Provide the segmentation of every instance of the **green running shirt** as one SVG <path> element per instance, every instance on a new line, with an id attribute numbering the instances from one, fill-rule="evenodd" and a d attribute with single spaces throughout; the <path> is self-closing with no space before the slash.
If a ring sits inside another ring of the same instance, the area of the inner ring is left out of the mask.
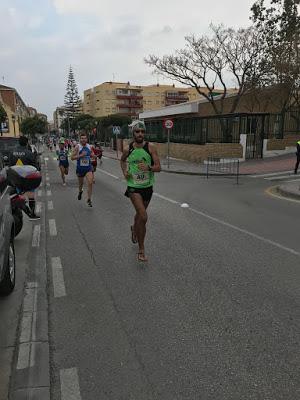
<path id="1" fill-rule="evenodd" d="M 142 162 L 150 167 L 154 163 L 151 155 L 149 152 L 148 143 L 147 141 L 143 148 L 134 148 L 132 144 L 130 145 L 129 150 L 129 156 L 127 157 L 128 167 L 128 171 L 130 176 L 127 182 L 128 187 L 139 188 L 147 188 L 153 186 L 154 182 L 154 173 L 151 171 L 144 171 L 140 170 L 138 164 Z"/>

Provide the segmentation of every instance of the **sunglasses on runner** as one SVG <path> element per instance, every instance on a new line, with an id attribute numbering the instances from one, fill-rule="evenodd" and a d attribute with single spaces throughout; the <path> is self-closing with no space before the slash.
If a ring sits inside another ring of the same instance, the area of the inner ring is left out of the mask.
<path id="1" fill-rule="evenodd" d="M 134 133 L 145 133 L 145 130 L 141 129 L 139 130 L 134 130 Z"/>

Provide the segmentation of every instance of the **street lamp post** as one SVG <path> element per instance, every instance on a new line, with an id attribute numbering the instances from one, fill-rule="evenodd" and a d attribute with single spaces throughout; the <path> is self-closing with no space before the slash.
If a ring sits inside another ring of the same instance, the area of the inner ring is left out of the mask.
<path id="1" fill-rule="evenodd" d="M 13 127 L 14 129 L 14 137 L 16 137 L 15 126 L 15 122 L 16 118 L 14 114 L 12 116 Z"/>

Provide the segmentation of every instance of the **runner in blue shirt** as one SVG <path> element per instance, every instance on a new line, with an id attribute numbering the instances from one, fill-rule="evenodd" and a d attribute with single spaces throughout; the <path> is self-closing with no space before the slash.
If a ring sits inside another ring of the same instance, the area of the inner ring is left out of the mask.
<path id="1" fill-rule="evenodd" d="M 57 151 L 59 166 L 63 183 L 63 186 L 66 186 L 65 176 L 68 175 L 69 163 L 68 156 L 68 152 L 69 151 L 65 150 L 65 141 L 62 137 L 59 142 L 59 150 Z"/>
<path id="2" fill-rule="evenodd" d="M 71 156 L 71 160 L 77 160 L 76 173 L 78 178 L 79 186 L 78 200 L 81 200 L 83 191 L 83 187 L 84 179 L 86 176 L 87 186 L 88 186 L 87 193 L 87 203 L 89 207 L 92 207 L 92 203 L 91 198 L 92 194 L 93 180 L 92 166 L 91 159 L 94 155 L 93 149 L 87 142 L 87 135 L 83 133 L 80 136 L 80 143 L 75 147 Z"/>

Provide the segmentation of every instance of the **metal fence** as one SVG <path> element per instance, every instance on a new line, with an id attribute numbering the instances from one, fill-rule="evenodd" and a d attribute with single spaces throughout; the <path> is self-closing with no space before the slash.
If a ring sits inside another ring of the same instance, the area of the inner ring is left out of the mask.
<path id="1" fill-rule="evenodd" d="M 230 158 L 226 159 L 221 159 L 217 157 L 208 157 L 208 159 L 206 162 L 206 174 L 207 180 L 211 175 L 216 176 L 225 176 L 234 177 L 236 180 L 237 185 L 239 182 L 239 159 Z"/>
<path id="2" fill-rule="evenodd" d="M 171 131 L 170 137 L 170 141 L 176 143 L 194 144 L 217 143 L 240 143 L 240 134 L 256 135 L 256 143 L 258 139 L 283 138 L 287 135 L 300 132 L 300 110 L 296 109 L 282 114 L 260 113 L 243 113 L 218 116 L 200 117 L 195 116 L 191 117 L 174 117 L 174 127 Z M 145 121 L 147 129 L 147 135 L 149 140 L 159 142 L 167 142 L 167 135 L 163 127 L 162 119 Z"/>

